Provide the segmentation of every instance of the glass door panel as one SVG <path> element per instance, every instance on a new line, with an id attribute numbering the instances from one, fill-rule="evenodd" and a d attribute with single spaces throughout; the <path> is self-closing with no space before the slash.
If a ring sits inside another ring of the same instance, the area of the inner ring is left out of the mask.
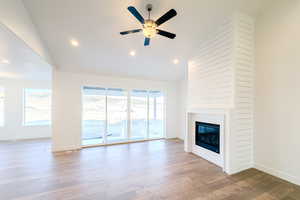
<path id="1" fill-rule="evenodd" d="M 131 139 L 136 140 L 142 139 L 146 139 L 147 138 L 148 122 L 148 96 L 148 92 L 143 90 L 133 90 L 131 93 L 131 111 L 130 115 L 131 123 Z"/>
<path id="2" fill-rule="evenodd" d="M 107 142 L 110 143 L 118 142 L 127 140 L 128 139 L 127 132 L 127 113 L 128 95 L 126 90 L 120 89 L 107 89 Z"/>
<path id="3" fill-rule="evenodd" d="M 100 144 L 104 142 L 104 138 L 103 138 L 106 128 L 106 90 L 103 88 L 84 87 L 83 90 L 82 105 L 83 103 L 82 118 L 82 144 L 85 145 L 89 145 Z"/>
<path id="4" fill-rule="evenodd" d="M 4 126 L 4 100 L 5 96 L 4 92 L 4 88 L 0 87 L 0 127 Z"/>
<path id="5" fill-rule="evenodd" d="M 164 97 L 162 93 L 158 91 L 150 91 L 149 94 L 149 138 L 153 139 L 154 138 L 163 138 L 164 136 Z"/>

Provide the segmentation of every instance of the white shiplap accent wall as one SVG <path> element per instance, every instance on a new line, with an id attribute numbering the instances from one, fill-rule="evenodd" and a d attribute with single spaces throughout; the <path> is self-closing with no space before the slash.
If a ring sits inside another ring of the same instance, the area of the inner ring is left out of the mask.
<path id="1" fill-rule="evenodd" d="M 198 109 L 222 109 L 229 114 L 226 119 L 227 128 L 225 146 L 226 157 L 228 165 L 225 167 L 228 173 L 232 174 L 249 168 L 253 166 L 253 124 L 254 70 L 254 21 L 251 17 L 241 14 L 235 14 L 233 17 L 223 23 L 215 33 L 211 34 L 209 38 L 201 44 L 196 56 L 189 62 L 188 93 L 188 110 L 191 112 Z"/>
<path id="2" fill-rule="evenodd" d="M 231 112 L 231 130 L 233 150 L 232 156 L 234 156 L 234 167 L 233 171 L 240 171 L 249 168 L 253 166 L 253 134 L 254 122 L 253 118 L 254 104 L 254 43 L 254 20 L 249 16 L 238 14 L 235 18 L 235 28 L 234 61 L 235 85 L 234 92 L 234 108 Z"/>
<path id="3" fill-rule="evenodd" d="M 232 106 L 233 102 L 233 89 L 234 87 L 233 82 L 232 59 L 234 39 L 234 28 L 232 20 L 228 20 L 221 25 L 217 33 L 203 42 L 197 52 L 197 56 L 189 63 L 188 94 L 188 105 L 191 107 L 225 107 L 227 108 Z"/>

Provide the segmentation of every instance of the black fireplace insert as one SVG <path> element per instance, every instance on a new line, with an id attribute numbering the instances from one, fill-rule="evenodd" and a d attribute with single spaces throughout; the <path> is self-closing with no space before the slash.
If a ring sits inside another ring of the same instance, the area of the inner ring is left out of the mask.
<path id="1" fill-rule="evenodd" d="M 195 141 L 196 145 L 214 152 L 219 154 L 220 152 L 220 125 L 207 123 L 201 122 L 196 122 L 195 135 Z"/>

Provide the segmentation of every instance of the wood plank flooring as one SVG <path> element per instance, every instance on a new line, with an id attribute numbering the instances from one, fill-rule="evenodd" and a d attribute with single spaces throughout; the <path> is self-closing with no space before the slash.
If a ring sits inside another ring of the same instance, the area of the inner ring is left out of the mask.
<path id="1" fill-rule="evenodd" d="M 243 200 L 253 199 L 260 200 L 300 200 L 300 190 L 299 186 L 294 185 L 256 170 L 252 169 L 233 176 L 228 176 L 222 172 L 220 168 L 192 154 L 184 153 L 183 144 L 180 140 L 163 140 L 85 149 L 81 151 L 69 153 L 51 154 L 50 141 L 44 140 L 11 143 L 0 143 L 0 200 L 108 200 L 162 200 L 166 199 L 175 200 Z"/>

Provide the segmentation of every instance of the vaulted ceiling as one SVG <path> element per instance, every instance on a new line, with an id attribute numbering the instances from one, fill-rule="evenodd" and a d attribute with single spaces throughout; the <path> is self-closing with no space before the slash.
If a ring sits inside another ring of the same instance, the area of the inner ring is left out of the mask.
<path id="1" fill-rule="evenodd" d="M 45 44 L 48 48 L 55 65 L 59 70 L 72 72 L 97 73 L 104 75 L 122 76 L 162 80 L 181 80 L 184 76 L 188 59 L 194 55 L 200 42 L 212 29 L 213 31 L 223 18 L 230 15 L 235 11 L 239 10 L 248 14 L 255 16 L 266 1 L 262 0 L 149 0 L 44 0 L 24 0 L 26 7 L 31 14 L 33 20 L 38 29 Z M 176 17 L 161 26 L 161 28 L 177 34 L 177 38 L 172 40 L 159 36 L 153 38 L 149 47 L 143 47 L 143 41 L 144 39 L 142 34 L 134 34 L 126 36 L 122 36 L 118 33 L 121 31 L 140 28 L 140 24 L 126 9 L 129 5 L 133 5 L 146 17 L 146 13 L 145 7 L 147 3 L 152 3 L 154 8 L 152 14 L 153 18 L 156 19 L 173 7 L 179 13 Z M 72 38 L 79 41 L 79 47 L 72 47 L 69 42 Z M 180 60 L 179 64 L 175 65 L 171 61 L 176 58 Z M 128 54 L 132 50 L 136 51 L 136 56 L 133 57 Z"/>
<path id="2" fill-rule="evenodd" d="M 51 66 L 45 61 L 22 40 L 18 37 L 9 29 L 5 26 L 0 23 L 0 79 L 4 78 L 9 79 L 18 79 L 41 80 L 51 80 Z"/>

